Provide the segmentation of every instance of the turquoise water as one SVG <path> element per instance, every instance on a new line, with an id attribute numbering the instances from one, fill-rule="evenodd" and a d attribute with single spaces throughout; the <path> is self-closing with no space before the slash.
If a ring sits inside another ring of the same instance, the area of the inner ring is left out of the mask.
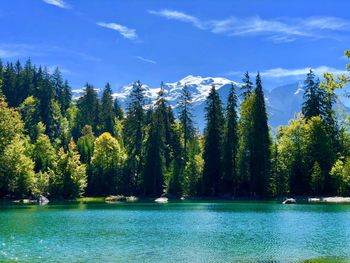
<path id="1" fill-rule="evenodd" d="M 247 262 L 275 260 L 282 262 L 294 262 L 300 260 L 316 258 L 333 258 L 350 259 L 350 205 L 284 205 L 272 203 L 203 202 L 183 202 L 166 204 L 146 203 L 129 203 L 119 204 L 89 203 L 51 204 L 47 206 L 0 204 L 0 261 L 51 262 L 223 262 Z"/>

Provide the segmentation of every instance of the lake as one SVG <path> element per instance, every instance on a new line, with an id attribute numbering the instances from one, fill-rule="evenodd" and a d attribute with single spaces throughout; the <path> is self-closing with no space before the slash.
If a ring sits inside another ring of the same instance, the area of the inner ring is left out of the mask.
<path id="1" fill-rule="evenodd" d="M 11 204 L 0 204 L 0 261 L 51 262 L 199 262 L 253 262 L 260 261 L 296 262 L 308 259 L 329 260 L 350 260 L 350 205 L 283 205 L 275 203 L 253 202 L 194 202 L 184 201 L 174 203 L 160 204 L 148 202 L 107 204 L 103 203 L 81 203 L 77 202 L 50 204 L 46 206 Z"/>

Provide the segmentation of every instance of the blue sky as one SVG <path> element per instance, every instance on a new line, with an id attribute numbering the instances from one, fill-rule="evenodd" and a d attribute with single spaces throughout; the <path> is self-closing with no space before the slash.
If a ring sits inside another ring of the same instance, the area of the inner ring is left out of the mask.
<path id="1" fill-rule="evenodd" d="M 19 59 L 23 61 L 30 57 L 35 64 L 45 65 L 51 69 L 58 66 L 73 88 L 80 88 L 87 82 L 101 88 L 108 80 L 114 89 L 137 80 L 152 86 L 158 86 L 161 81 L 174 82 L 190 74 L 194 75 L 224 77 L 240 82 L 244 71 L 261 72 L 266 89 L 302 80 L 306 71 L 312 66 L 318 74 L 325 70 L 341 72 L 347 62 L 343 55 L 344 50 L 350 48 L 350 4 L 349 0 L 315 1 L 281 1 L 269 0 L 243 1 L 179 0 L 175 1 L 155 0 L 146 1 L 84 0 L 2 0 L 0 6 L 0 56 L 4 62 Z"/>

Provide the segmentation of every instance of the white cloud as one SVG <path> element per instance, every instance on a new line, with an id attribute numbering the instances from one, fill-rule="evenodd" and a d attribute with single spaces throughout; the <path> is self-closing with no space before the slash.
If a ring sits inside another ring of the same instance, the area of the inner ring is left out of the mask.
<path id="1" fill-rule="evenodd" d="M 202 20 L 199 18 L 185 13 L 174 10 L 166 10 L 155 11 L 153 10 L 148 11 L 150 14 L 155 15 L 169 19 L 192 24 L 194 27 L 212 32 L 218 34 L 224 34 L 230 36 L 247 36 L 260 35 L 274 42 L 291 42 L 301 38 L 311 38 L 315 39 L 320 38 L 331 37 L 330 33 L 345 31 L 350 31 L 350 22 L 341 18 L 333 17 L 311 17 L 300 19 L 302 18 L 286 18 L 264 19 L 258 16 L 242 18 L 232 16 L 228 18 L 219 20 Z"/>
<path id="2" fill-rule="evenodd" d="M 321 76 L 326 72 L 330 72 L 336 74 L 342 74 L 347 72 L 344 70 L 337 69 L 332 67 L 324 66 L 318 66 L 320 67 L 312 68 L 309 67 L 294 69 L 276 68 L 263 71 L 260 74 L 265 77 L 272 78 L 291 77 L 295 77 L 305 75 L 312 69 L 315 74 Z"/>
<path id="3" fill-rule="evenodd" d="M 153 64 L 156 64 L 157 62 L 153 60 L 145 58 L 141 56 L 136 56 L 136 58 L 142 61 Z"/>
<path id="4" fill-rule="evenodd" d="M 59 8 L 70 9 L 71 7 L 62 0 L 43 0 L 45 3 L 59 7 Z"/>
<path id="5" fill-rule="evenodd" d="M 307 73 L 309 73 L 310 69 L 317 75 L 321 77 L 322 77 L 325 72 L 333 73 L 337 75 L 347 73 L 347 71 L 323 65 L 324 66 L 314 67 L 316 68 L 308 67 L 292 69 L 280 68 L 275 68 L 262 71 L 260 73 L 261 76 L 267 78 L 280 78 L 295 77 L 306 76 Z M 230 71 L 222 74 L 228 76 L 233 76 L 237 77 L 242 76 L 243 78 L 244 72 L 242 71 Z M 257 72 L 253 72 L 249 75 L 254 76 L 258 73 Z"/>
<path id="6" fill-rule="evenodd" d="M 194 26 L 201 29 L 204 29 L 204 25 L 202 23 L 198 18 L 184 13 L 179 11 L 165 9 L 160 11 L 149 10 L 148 13 L 159 16 L 164 17 L 171 20 L 176 20 L 188 23 L 190 23 Z"/>
<path id="7" fill-rule="evenodd" d="M 124 38 L 132 40 L 136 40 L 138 37 L 135 29 L 132 29 L 120 24 L 112 23 L 98 22 L 97 25 L 99 25 L 99 26 L 114 30 L 120 33 Z"/>

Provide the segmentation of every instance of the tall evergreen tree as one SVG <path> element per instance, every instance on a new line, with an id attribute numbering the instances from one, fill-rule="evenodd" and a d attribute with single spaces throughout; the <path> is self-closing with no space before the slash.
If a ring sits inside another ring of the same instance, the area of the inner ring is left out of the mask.
<path id="1" fill-rule="evenodd" d="M 113 104 L 114 112 L 116 117 L 120 120 L 122 120 L 124 117 L 124 112 L 120 105 L 119 100 L 118 102 L 118 98 L 115 98 Z"/>
<path id="2" fill-rule="evenodd" d="M 142 174 L 143 158 L 143 148 L 144 134 L 145 116 L 144 109 L 145 101 L 144 92 L 145 92 L 144 88 L 139 81 L 134 83 L 131 91 L 127 108 L 127 116 L 125 120 L 124 133 L 124 140 L 128 158 L 127 161 L 127 173 L 129 176 L 128 182 L 128 186 L 130 193 L 135 194 L 139 194 L 141 191 Z"/>
<path id="3" fill-rule="evenodd" d="M 115 114 L 113 106 L 112 90 L 109 83 L 107 83 L 103 92 L 101 100 L 101 107 L 100 112 L 101 116 L 100 117 L 101 125 L 100 129 L 104 132 L 108 132 L 113 135 L 113 131 Z"/>
<path id="4" fill-rule="evenodd" d="M 162 136 L 164 129 L 162 117 L 159 111 L 154 111 L 152 115 L 152 119 L 150 125 L 148 133 L 148 138 L 146 143 L 145 158 L 145 163 L 143 172 L 143 176 L 144 194 L 147 196 L 160 196 L 164 191 L 164 172 L 165 168 L 164 151 L 164 136 Z"/>
<path id="5" fill-rule="evenodd" d="M 216 90 L 213 85 L 207 98 L 206 107 L 206 119 L 207 123 L 205 131 L 205 139 L 203 157 L 204 161 L 203 180 L 203 195 L 208 196 L 217 196 L 219 193 L 219 181 L 221 177 L 222 173 L 222 166 L 223 140 L 224 120 L 222 108 L 222 103 Z"/>
<path id="6" fill-rule="evenodd" d="M 189 141 L 193 139 L 195 134 L 195 130 L 192 118 L 193 118 L 192 110 L 193 112 L 192 103 L 192 95 L 187 86 L 188 85 L 185 85 L 182 90 L 181 95 L 179 99 L 178 105 L 180 112 L 179 116 L 179 120 L 181 125 L 181 131 L 184 144 L 184 154 L 185 162 L 188 158 L 188 145 Z"/>
<path id="7" fill-rule="evenodd" d="M 226 121 L 224 139 L 224 144 L 223 167 L 223 176 L 221 182 L 221 192 L 224 194 L 235 194 L 238 182 L 237 169 L 237 163 L 236 165 L 238 143 L 237 130 L 237 96 L 235 92 L 235 88 L 233 84 L 231 84 L 231 88 L 229 94 L 226 111 Z"/>
<path id="8" fill-rule="evenodd" d="M 320 84 L 319 81 L 312 70 L 310 70 L 304 83 L 304 101 L 302 107 L 302 112 L 305 118 L 308 119 L 315 116 L 324 116 L 325 114 L 325 94 L 325 90 L 320 88 Z"/>
<path id="9" fill-rule="evenodd" d="M 258 73 L 256 80 L 256 85 L 254 93 L 252 118 L 252 135 L 251 166 L 251 193 L 260 197 L 264 197 L 267 196 L 270 177 L 270 169 L 271 151 L 270 153 L 271 142 L 269 134 L 268 119 L 266 110 L 265 101 L 260 74 Z"/>
<path id="10" fill-rule="evenodd" d="M 94 133 L 97 134 L 98 130 L 99 119 L 100 113 L 99 115 L 100 109 L 99 100 L 97 94 L 97 92 L 95 91 L 93 86 L 87 83 L 84 91 L 84 95 L 78 99 L 77 104 L 78 109 L 77 118 L 76 123 L 77 121 L 77 128 L 80 132 L 81 131 L 85 125 L 90 125 L 92 128 Z"/>
<path id="11" fill-rule="evenodd" d="M 17 106 L 16 103 L 16 73 L 14 67 L 12 63 L 7 63 L 6 66 L 4 73 L 3 80 L 3 89 L 2 87 L 3 94 L 5 97 L 10 107 L 14 107 Z"/>
<path id="12" fill-rule="evenodd" d="M 35 95 L 35 89 L 34 82 L 35 70 L 33 67 L 30 59 L 28 59 L 25 64 L 24 69 L 24 75 L 23 84 L 28 93 L 27 94 L 32 96 Z"/>
<path id="13" fill-rule="evenodd" d="M 244 77 L 242 80 L 244 84 L 241 88 L 243 97 L 245 99 L 251 95 L 253 91 L 253 84 L 250 79 L 250 77 L 248 72 L 249 71 L 245 72 Z"/>

